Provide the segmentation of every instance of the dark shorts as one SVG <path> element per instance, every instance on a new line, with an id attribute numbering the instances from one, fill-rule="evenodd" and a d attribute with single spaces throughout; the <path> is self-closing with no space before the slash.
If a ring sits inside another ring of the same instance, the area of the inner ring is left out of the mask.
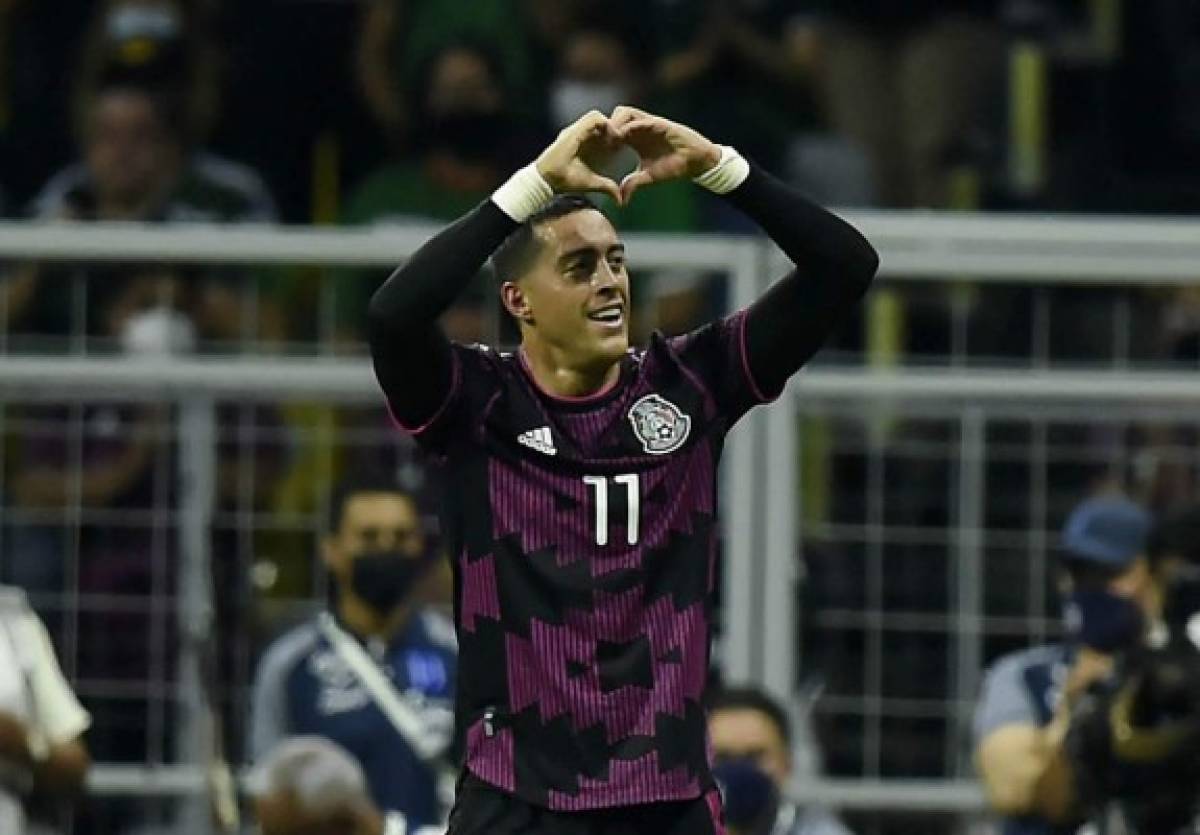
<path id="1" fill-rule="evenodd" d="M 717 789 L 694 800 L 648 804 L 584 812 L 557 812 L 530 804 L 468 774 L 460 779 L 447 835 L 726 835 Z"/>

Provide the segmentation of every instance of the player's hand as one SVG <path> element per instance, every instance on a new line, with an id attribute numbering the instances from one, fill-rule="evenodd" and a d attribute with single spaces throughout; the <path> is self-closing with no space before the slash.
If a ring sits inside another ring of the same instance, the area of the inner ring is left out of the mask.
<path id="1" fill-rule="evenodd" d="M 721 155 L 719 147 L 694 130 L 683 125 L 628 106 L 620 106 L 614 111 L 611 121 L 612 128 L 623 143 L 636 151 L 640 160 L 637 170 L 625 177 L 620 186 L 622 202 L 627 203 L 637 189 L 650 184 L 684 178 L 692 179 L 708 171 L 719 163 Z"/>
<path id="2" fill-rule="evenodd" d="M 538 158 L 535 163 L 537 169 L 556 194 L 593 191 L 606 193 L 621 204 L 621 192 L 615 181 L 598 173 L 596 169 L 601 166 L 619 150 L 620 142 L 612 128 L 609 118 L 598 111 L 591 111 L 561 131 L 556 139 Z"/>

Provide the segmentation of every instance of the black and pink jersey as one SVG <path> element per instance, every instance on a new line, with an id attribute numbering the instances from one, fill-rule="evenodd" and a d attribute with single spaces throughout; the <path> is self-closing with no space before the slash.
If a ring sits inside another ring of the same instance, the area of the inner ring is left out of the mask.
<path id="1" fill-rule="evenodd" d="M 480 346 L 453 345 L 453 381 L 446 401 L 427 425 L 407 429 L 446 466 L 448 548 L 454 559 L 460 662 L 458 709 L 466 740 L 465 766 L 478 777 L 537 805 L 568 811 L 695 798 L 711 787 L 702 697 L 707 674 L 717 547 L 717 466 L 727 432 L 750 407 L 766 399 L 749 373 L 745 348 L 745 314 L 737 314 L 675 339 L 655 335 L 648 349 L 631 351 L 622 359 L 619 378 L 607 391 L 582 399 L 561 399 L 540 391 L 519 353 L 502 353 Z"/>

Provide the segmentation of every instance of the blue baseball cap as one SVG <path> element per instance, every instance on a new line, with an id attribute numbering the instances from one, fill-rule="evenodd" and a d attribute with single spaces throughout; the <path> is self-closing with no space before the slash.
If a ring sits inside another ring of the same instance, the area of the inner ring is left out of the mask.
<path id="1" fill-rule="evenodd" d="M 1072 511 L 1062 531 L 1061 546 L 1069 559 L 1085 561 L 1116 569 L 1123 569 L 1129 566 L 1136 557 L 1144 553 L 1152 524 L 1151 515 L 1126 497 L 1110 496 L 1086 500 Z"/>

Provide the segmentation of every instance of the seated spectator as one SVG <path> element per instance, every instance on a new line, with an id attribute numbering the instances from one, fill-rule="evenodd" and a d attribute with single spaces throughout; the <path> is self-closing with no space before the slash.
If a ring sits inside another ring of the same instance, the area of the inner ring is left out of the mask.
<path id="1" fill-rule="evenodd" d="M 505 79 L 513 96 L 508 105 L 527 118 L 539 115 L 530 105 L 537 99 L 529 23 L 521 0 L 371 0 L 364 4 L 358 54 L 359 79 L 363 95 L 376 120 L 394 142 L 420 140 L 423 123 L 426 68 L 452 45 L 466 40 L 479 44 L 495 57 L 494 75 Z"/>
<path id="2" fill-rule="evenodd" d="M 0 833 L 28 833 L 35 830 L 29 809 L 54 809 L 54 805 L 81 792 L 90 763 L 82 738 L 91 721 L 63 676 L 45 627 L 29 606 L 21 590 L 3 585 L 0 589 Z"/>
<path id="3" fill-rule="evenodd" d="M 84 46 L 82 78 L 76 92 L 77 106 L 85 108 L 101 83 L 118 81 L 156 91 L 180 101 L 185 132 L 191 137 L 207 137 L 213 127 L 219 103 L 218 50 L 205 19 L 206 4 L 179 0 L 106 0 L 95 9 Z"/>
<path id="4" fill-rule="evenodd" d="M 867 0 L 806 0 L 788 5 L 793 13 L 785 50 L 806 66 L 818 84 L 828 126 L 840 136 L 857 144 L 868 155 L 874 170 L 874 180 L 884 204 L 897 207 L 946 207 L 949 199 L 948 173 L 955 159 L 988 114 L 985 105 L 998 99 L 987 95 L 991 84 L 998 84 L 1003 60 L 1001 35 L 994 21 L 995 0 L 924 0 L 902 3 Z"/>
<path id="5" fill-rule="evenodd" d="M 1163 615 L 1161 555 L 1149 548 L 1151 517 L 1139 506 L 1122 497 L 1098 497 L 1082 503 L 1069 516 L 1062 535 L 1063 591 L 1067 599 L 1067 642 L 1022 650 L 997 660 L 987 674 L 975 720 L 976 762 L 992 809 L 1004 818 L 1005 833 L 1043 835 L 1074 833 L 1082 821 L 1064 742 L 1074 708 L 1088 688 L 1112 674 L 1114 652 L 1136 646 Z"/>
<path id="6" fill-rule="evenodd" d="M 831 812 L 818 808 L 805 808 L 785 798 L 788 784 L 793 775 L 793 738 L 786 712 L 777 702 L 761 691 L 753 688 L 731 688 L 716 693 L 709 702 L 709 731 L 714 759 L 714 775 L 722 787 L 726 821 L 731 835 L 850 835 L 849 831 Z"/>
<path id="7" fill-rule="evenodd" d="M 137 87 L 109 86 L 99 91 L 89 108 L 83 142 L 83 159 L 54 176 L 34 202 L 33 213 L 41 219 L 76 220 L 262 222 L 274 220 L 274 207 L 260 179 L 250 170 L 206 154 L 192 152 L 170 99 Z M 103 291 L 104 281 L 89 289 L 87 268 L 55 268 L 27 265 L 15 270 L 0 286 L 0 326 L 15 334 L 61 337 L 82 334 L 86 329 L 78 314 L 89 307 L 88 290 Z M 268 320 L 277 319 L 264 304 Z"/>
<path id="8" fill-rule="evenodd" d="M 442 820 L 439 790 L 442 768 L 436 763 L 450 747 L 453 730 L 452 701 L 457 656 L 452 627 L 445 618 L 419 606 L 419 585 L 434 566 L 414 500 L 385 480 L 360 480 L 343 485 L 332 502 L 330 528 L 321 550 L 334 584 L 333 610 L 279 638 L 266 652 L 258 668 L 253 697 L 251 743 L 253 760 L 261 763 L 276 746 L 291 736 L 310 735 L 325 737 L 345 748 L 360 763 L 376 807 L 404 816 L 410 831 Z M 416 735 L 392 722 L 402 712 L 422 731 Z"/>

